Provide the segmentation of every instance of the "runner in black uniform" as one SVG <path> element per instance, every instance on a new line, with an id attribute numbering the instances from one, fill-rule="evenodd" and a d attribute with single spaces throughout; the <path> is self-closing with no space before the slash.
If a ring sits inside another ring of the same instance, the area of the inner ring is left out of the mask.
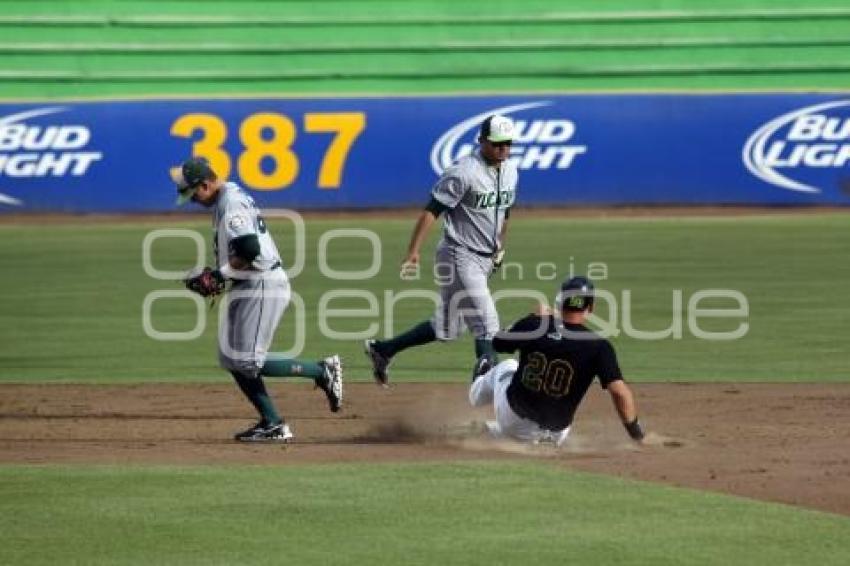
<path id="1" fill-rule="evenodd" d="M 543 311 L 529 315 L 515 323 L 509 330 L 497 333 L 492 344 L 497 352 L 520 352 L 520 360 L 508 359 L 488 370 L 482 359 L 470 390 L 470 402 L 474 407 L 493 403 L 496 419 L 486 424 L 493 435 L 533 442 L 550 441 L 562 445 L 567 438 L 575 412 L 594 379 L 598 377 L 602 387 L 609 391 L 617 411 L 629 435 L 636 441 L 642 441 L 644 434 L 638 419 L 633 393 L 623 380 L 613 347 L 609 342 L 584 326 L 585 318 L 593 310 L 593 284 L 585 277 L 575 277 L 563 283 L 559 299 L 561 317 Z"/>

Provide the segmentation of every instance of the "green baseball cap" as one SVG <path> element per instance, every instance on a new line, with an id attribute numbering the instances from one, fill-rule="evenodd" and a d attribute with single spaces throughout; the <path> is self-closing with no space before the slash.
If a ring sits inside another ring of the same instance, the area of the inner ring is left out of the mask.
<path id="1" fill-rule="evenodd" d="M 179 206 L 184 204 L 192 198 L 197 190 L 200 183 L 206 180 L 215 179 L 216 176 L 206 159 L 202 157 L 193 157 L 183 162 L 180 166 L 172 167 L 169 172 L 172 180 L 176 185 L 178 193 L 178 197 L 176 203 Z"/>

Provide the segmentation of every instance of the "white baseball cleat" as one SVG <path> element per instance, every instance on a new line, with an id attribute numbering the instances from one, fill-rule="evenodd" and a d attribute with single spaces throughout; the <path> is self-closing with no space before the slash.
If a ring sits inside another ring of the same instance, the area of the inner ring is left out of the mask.
<path id="1" fill-rule="evenodd" d="M 294 435 L 287 423 L 268 424 L 261 420 L 253 426 L 235 435 L 234 439 L 241 442 L 269 442 L 286 443 L 293 439 Z"/>

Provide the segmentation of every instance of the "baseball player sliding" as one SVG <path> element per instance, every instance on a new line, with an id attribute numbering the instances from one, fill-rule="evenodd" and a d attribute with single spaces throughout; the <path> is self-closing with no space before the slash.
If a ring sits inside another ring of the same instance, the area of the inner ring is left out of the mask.
<path id="1" fill-rule="evenodd" d="M 494 405 L 495 420 L 486 422 L 491 435 L 535 443 L 550 441 L 560 446 L 567 440 L 574 414 L 594 379 L 598 377 L 602 387 L 608 389 L 618 414 L 631 439 L 642 442 L 644 432 L 638 419 L 635 401 L 631 390 L 623 380 L 613 345 L 584 326 L 585 319 L 594 307 L 594 287 L 587 278 L 578 276 L 570 279 L 562 285 L 559 297 L 560 313 L 557 317 L 544 308 L 518 321 L 508 330 L 497 333 L 492 344 L 497 352 L 520 352 L 519 360 L 508 359 L 475 377 L 468 394 L 472 406 Z"/>
<path id="2" fill-rule="evenodd" d="M 439 340 L 444 341 L 457 339 L 465 324 L 474 334 L 476 357 L 491 366 L 497 360 L 491 339 L 499 327 L 498 315 L 487 285 L 488 276 L 501 264 L 510 210 L 515 200 L 518 177 L 517 168 L 508 159 L 514 134 L 514 124 L 509 118 L 494 114 L 483 121 L 479 134 L 480 149 L 463 158 L 444 172 L 431 191 L 431 198 L 416 223 L 402 267 L 402 275 L 415 273 L 420 263 L 420 248 L 430 228 L 437 218 L 444 214 L 443 237 L 437 248 L 435 262 L 441 300 L 432 318 L 389 340 L 366 340 L 365 351 L 371 362 L 374 377 L 378 384 L 386 386 L 389 378 L 388 368 L 394 356 L 405 349 Z"/>
<path id="3" fill-rule="evenodd" d="M 260 419 L 255 425 L 235 435 L 236 441 L 257 442 L 267 441 L 286 442 L 293 438 L 292 430 L 277 411 L 263 381 L 263 376 L 285 377 L 293 376 L 311 379 L 326 394 L 331 412 L 339 411 L 342 400 L 342 368 L 339 356 L 333 355 L 318 361 L 304 361 L 288 359 L 269 359 L 268 352 L 276 329 L 290 299 L 290 285 L 282 266 L 278 250 L 253 199 L 234 183 L 220 180 L 204 158 L 192 158 L 170 171 L 178 190 L 178 205 L 191 201 L 213 210 L 213 243 L 217 269 L 207 268 L 185 280 L 187 287 L 203 296 L 214 296 L 224 291 L 226 281 L 232 281 L 226 315 L 219 328 L 219 359 L 221 366 L 230 372 L 240 389 L 259 413 Z"/>

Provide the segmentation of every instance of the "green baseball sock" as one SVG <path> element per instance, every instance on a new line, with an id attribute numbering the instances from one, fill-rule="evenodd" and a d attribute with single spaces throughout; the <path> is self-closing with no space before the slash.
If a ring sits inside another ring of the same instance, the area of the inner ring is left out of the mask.
<path id="1" fill-rule="evenodd" d="M 475 349 L 476 357 L 479 358 L 486 355 L 495 364 L 498 359 L 497 353 L 495 351 L 491 339 L 475 338 Z"/>
<path id="2" fill-rule="evenodd" d="M 387 357 L 391 357 L 399 352 L 408 348 L 429 343 L 436 340 L 436 335 L 433 327 L 430 321 L 423 321 L 409 330 L 389 340 L 383 341 L 376 341 L 376 347 L 379 353 Z"/>
<path id="3" fill-rule="evenodd" d="M 231 373 L 240 389 L 252 404 L 260 415 L 262 420 L 268 424 L 277 424 L 284 421 L 278 413 L 261 377 L 252 377 L 233 371 Z"/>
<path id="4" fill-rule="evenodd" d="M 304 361 L 292 359 L 279 359 L 277 360 L 267 360 L 261 371 L 262 375 L 273 377 L 301 377 L 315 380 L 324 376 L 324 367 L 320 362 L 312 361 Z"/>

